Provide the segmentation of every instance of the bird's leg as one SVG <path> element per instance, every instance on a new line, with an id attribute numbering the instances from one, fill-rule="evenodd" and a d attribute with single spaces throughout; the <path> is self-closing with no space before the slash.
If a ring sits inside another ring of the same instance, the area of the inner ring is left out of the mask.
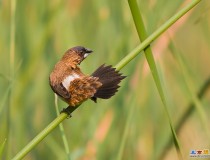
<path id="1" fill-rule="evenodd" d="M 77 106 L 68 106 L 68 107 L 63 109 L 60 113 L 61 115 L 61 113 L 65 113 L 69 116 L 66 118 L 71 118 L 71 116 L 72 118 L 71 113 L 79 107 L 79 105 Z"/>
<path id="2" fill-rule="evenodd" d="M 68 106 L 67 108 L 63 108 L 60 113 L 60 114 L 65 113 L 68 115 L 67 119 L 72 117 L 71 113 L 73 112 L 72 108 L 74 107 Z"/>

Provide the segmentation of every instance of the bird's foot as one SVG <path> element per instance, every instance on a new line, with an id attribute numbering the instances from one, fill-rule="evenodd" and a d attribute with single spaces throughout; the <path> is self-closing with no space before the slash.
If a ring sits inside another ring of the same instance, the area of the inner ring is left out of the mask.
<path id="1" fill-rule="evenodd" d="M 72 111 L 69 105 L 67 108 L 63 108 L 61 112 L 60 111 L 60 115 L 62 113 L 66 113 L 68 115 L 67 119 L 72 117 L 71 112 L 72 114 Z"/>

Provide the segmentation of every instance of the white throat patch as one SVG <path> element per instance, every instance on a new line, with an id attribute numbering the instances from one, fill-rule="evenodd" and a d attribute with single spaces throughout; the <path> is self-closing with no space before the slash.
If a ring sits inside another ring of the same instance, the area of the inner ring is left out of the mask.
<path id="1" fill-rule="evenodd" d="M 63 86 L 68 90 L 71 82 L 77 78 L 79 78 L 79 75 L 78 75 L 74 73 L 74 74 L 67 76 L 62 82 Z"/>
<path id="2" fill-rule="evenodd" d="M 85 59 L 89 54 L 90 53 L 85 53 L 84 56 Z"/>

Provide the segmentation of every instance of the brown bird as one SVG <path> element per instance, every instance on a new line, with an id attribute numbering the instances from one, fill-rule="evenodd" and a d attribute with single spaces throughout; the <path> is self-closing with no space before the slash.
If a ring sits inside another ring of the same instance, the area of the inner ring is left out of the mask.
<path id="1" fill-rule="evenodd" d="M 110 65 L 108 66 L 102 65 L 93 73 L 90 76 L 83 74 L 78 66 L 92 51 L 92 50 L 80 46 L 76 46 L 67 50 L 64 55 L 61 59 L 55 66 L 49 77 L 50 85 L 53 91 L 67 103 L 68 103 L 70 107 L 74 107 L 79 105 L 88 99 L 90 99 L 96 102 L 97 98 L 108 99 L 114 95 L 118 91 L 119 85 L 118 85 L 125 76 L 121 76 L 123 75 L 117 71 Z"/>

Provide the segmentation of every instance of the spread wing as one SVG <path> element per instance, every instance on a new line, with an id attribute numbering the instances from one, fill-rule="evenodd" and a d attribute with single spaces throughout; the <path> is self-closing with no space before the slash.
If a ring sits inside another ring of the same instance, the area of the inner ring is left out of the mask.
<path id="1" fill-rule="evenodd" d="M 80 104 L 89 98 L 93 97 L 97 90 L 102 84 L 102 83 L 98 81 L 98 77 L 89 76 L 85 76 L 85 77 L 76 78 L 76 79 L 72 81 L 69 87 L 69 92 L 71 96 L 70 100 L 69 98 L 69 103 L 71 106 L 75 106 Z"/>

